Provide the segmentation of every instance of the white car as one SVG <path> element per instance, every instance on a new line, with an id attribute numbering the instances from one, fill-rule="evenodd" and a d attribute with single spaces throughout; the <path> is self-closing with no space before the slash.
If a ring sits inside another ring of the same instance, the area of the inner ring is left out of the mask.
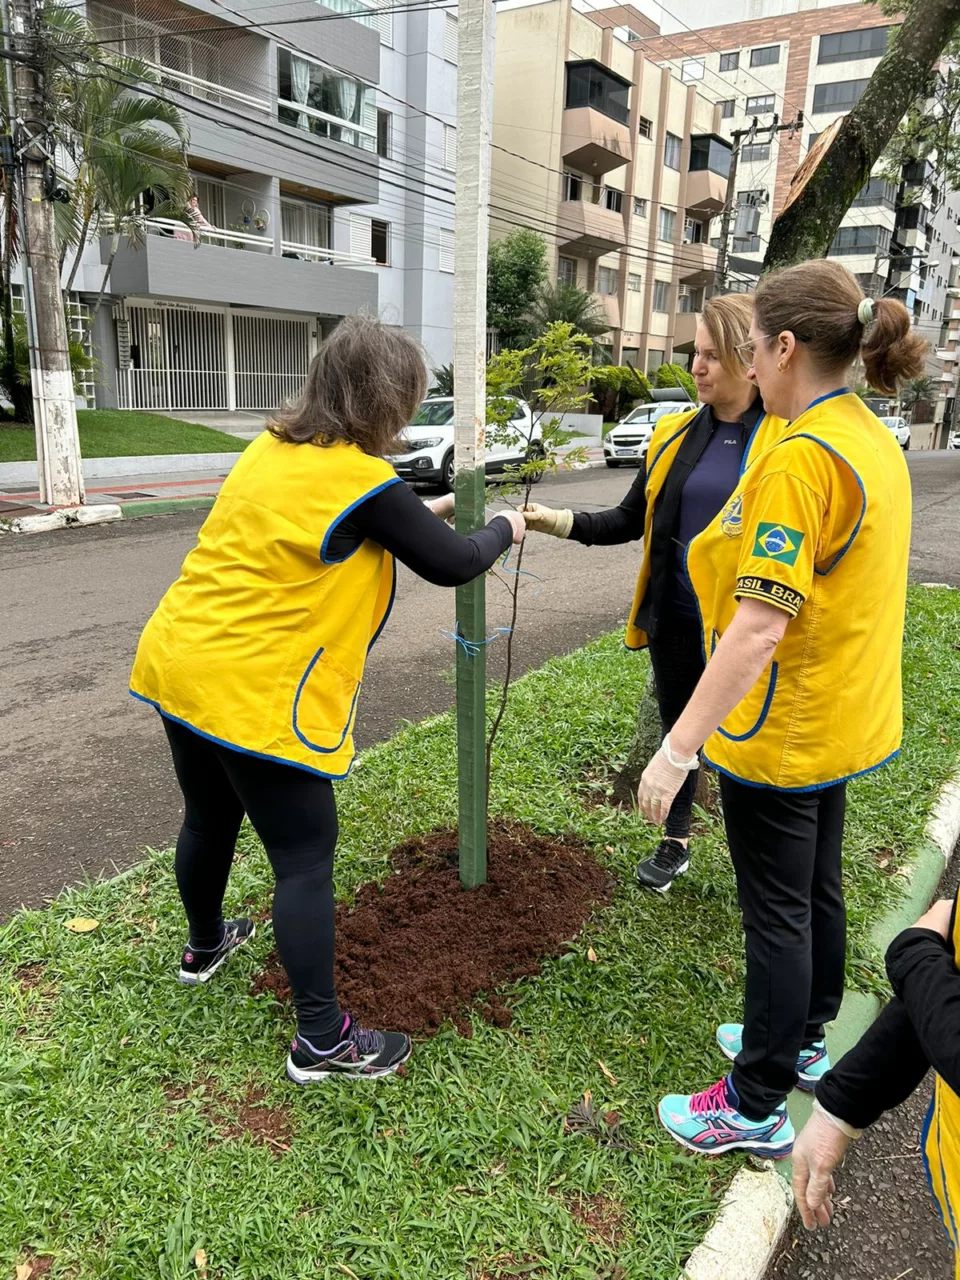
<path id="1" fill-rule="evenodd" d="M 657 421 L 665 415 L 686 412 L 695 407 L 688 399 L 673 401 L 662 401 L 644 404 L 635 409 L 610 430 L 604 440 L 604 457 L 607 466 L 613 468 L 623 465 L 635 465 L 643 462 Z"/>
<path id="2" fill-rule="evenodd" d="M 888 416 L 880 418 L 881 423 L 890 430 L 903 450 L 909 450 L 911 442 L 911 430 L 904 417 Z"/>
<path id="3" fill-rule="evenodd" d="M 948 440 L 947 448 L 949 449 L 960 450 L 960 430 L 951 433 Z"/>
<path id="4" fill-rule="evenodd" d="M 389 458 L 399 476 L 415 482 L 438 485 L 446 492 L 453 491 L 454 455 L 454 401 L 452 397 L 432 397 L 423 401 L 411 424 L 406 427 L 402 435 L 408 449 L 407 453 Z M 487 474 L 501 473 L 510 466 L 516 467 L 529 459 L 543 456 L 542 433 L 539 421 L 534 423 L 531 408 L 526 401 L 517 399 L 507 432 L 495 431 L 488 440 L 485 455 L 485 467 Z"/>

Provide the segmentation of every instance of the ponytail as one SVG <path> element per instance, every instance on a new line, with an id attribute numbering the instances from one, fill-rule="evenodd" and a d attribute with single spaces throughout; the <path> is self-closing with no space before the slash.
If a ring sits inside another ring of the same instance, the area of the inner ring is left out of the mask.
<path id="1" fill-rule="evenodd" d="M 920 376 L 925 366 L 927 343 L 912 329 L 910 315 L 902 303 L 894 299 L 882 298 L 873 302 L 873 321 L 865 326 L 860 349 L 869 385 L 879 391 L 891 395 L 895 394 L 900 381 Z"/>

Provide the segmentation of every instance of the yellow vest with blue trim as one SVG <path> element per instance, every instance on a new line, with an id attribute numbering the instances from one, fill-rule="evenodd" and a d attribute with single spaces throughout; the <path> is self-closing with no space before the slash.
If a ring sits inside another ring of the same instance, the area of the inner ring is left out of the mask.
<path id="1" fill-rule="evenodd" d="M 956 1252 L 955 1277 L 960 1280 L 960 1157 L 960 1098 L 938 1075 L 935 1080 L 934 1093 L 921 1136 L 921 1145 L 931 1190 L 939 1210 L 945 1231 Z M 960 911 L 955 907 L 952 939 L 955 964 L 960 968 Z"/>
<path id="2" fill-rule="evenodd" d="M 813 403 L 772 446 L 752 458 L 726 508 L 687 548 L 687 570 L 700 610 L 707 659 L 732 620 L 741 599 L 756 597 L 792 615 L 774 658 L 756 684 L 704 746 L 704 759 L 715 768 L 749 784 L 793 790 L 815 790 L 868 772 L 891 759 L 899 749 L 902 731 L 901 661 L 911 523 L 911 490 L 905 459 L 894 438 L 857 396 L 843 390 Z"/>
<path id="3" fill-rule="evenodd" d="M 635 651 L 647 646 L 647 637 L 636 621 L 650 582 L 650 549 L 653 515 L 657 500 L 664 487 L 670 468 L 682 445 L 689 427 L 700 410 L 695 409 L 684 413 L 665 415 L 657 424 L 648 447 L 645 495 L 646 505 L 642 558 L 624 640 L 626 647 Z M 748 440 L 740 472 L 745 469 L 751 459 L 770 445 L 783 433 L 787 425 L 784 420 L 768 414 L 757 423 Z"/>
<path id="4" fill-rule="evenodd" d="M 228 476 L 177 581 L 164 596 L 141 636 L 131 679 L 131 694 L 204 736 L 239 751 L 283 762 L 334 779 L 346 776 L 354 755 L 352 731 L 367 653 L 387 621 L 396 587 L 394 558 L 369 539 L 342 560 L 329 558 L 330 536 L 352 508 L 382 488 L 400 481 L 390 464 L 344 442 L 326 446 L 284 443 L 265 432 L 245 450 Z"/>

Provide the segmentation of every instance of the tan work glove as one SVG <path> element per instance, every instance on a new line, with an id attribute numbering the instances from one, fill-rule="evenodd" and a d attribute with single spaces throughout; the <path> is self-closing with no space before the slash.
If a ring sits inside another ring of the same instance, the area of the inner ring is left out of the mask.
<path id="1" fill-rule="evenodd" d="M 532 504 L 523 508 L 522 512 L 527 529 L 560 538 L 568 538 L 573 526 L 573 512 L 568 509 L 555 509 L 537 504 Z"/>

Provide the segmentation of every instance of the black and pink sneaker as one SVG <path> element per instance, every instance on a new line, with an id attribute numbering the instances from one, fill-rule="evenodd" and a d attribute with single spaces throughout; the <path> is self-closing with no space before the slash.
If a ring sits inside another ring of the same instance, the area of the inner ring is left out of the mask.
<path id="1" fill-rule="evenodd" d="M 223 939 L 216 948 L 208 949 L 197 948 L 188 943 L 184 951 L 179 972 L 179 981 L 191 985 L 206 983 L 224 963 L 234 951 L 254 937 L 256 930 L 254 922 L 249 918 L 225 921 Z"/>
<path id="2" fill-rule="evenodd" d="M 301 1086 L 340 1076 L 350 1079 L 374 1079 L 393 1073 L 412 1055 L 411 1039 L 404 1033 L 369 1030 L 359 1027 L 347 1013 L 344 1017 L 340 1041 L 330 1049 L 323 1051 L 319 1050 L 300 1034 L 293 1039 L 286 1066 L 288 1078 Z"/>

